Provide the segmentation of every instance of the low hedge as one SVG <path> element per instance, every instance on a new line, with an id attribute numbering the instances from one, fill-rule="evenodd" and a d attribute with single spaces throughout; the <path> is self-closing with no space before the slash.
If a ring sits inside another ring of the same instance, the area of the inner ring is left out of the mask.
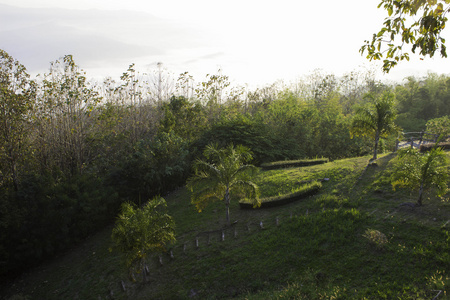
<path id="1" fill-rule="evenodd" d="M 435 143 L 432 143 L 428 144 L 424 144 L 420 145 L 420 152 L 424 152 L 429 151 L 435 146 Z M 450 150 L 450 142 L 441 142 L 443 143 L 439 143 L 438 147 L 443 148 L 445 150 Z"/>
<path id="2" fill-rule="evenodd" d="M 261 199 L 261 208 L 275 207 L 287 204 L 307 197 L 316 194 L 322 188 L 322 183 L 318 181 L 314 181 L 311 183 L 303 186 L 299 188 L 296 192 L 288 194 L 270 197 L 265 198 Z M 241 209 L 253 209 L 253 204 L 249 203 L 242 199 L 239 203 Z"/>
<path id="3" fill-rule="evenodd" d="M 329 162 L 329 158 L 322 158 L 318 159 L 297 160 L 285 161 L 278 161 L 267 163 L 261 164 L 261 168 L 265 170 L 270 170 L 284 168 L 297 167 L 301 167 L 314 165 L 323 164 Z"/>

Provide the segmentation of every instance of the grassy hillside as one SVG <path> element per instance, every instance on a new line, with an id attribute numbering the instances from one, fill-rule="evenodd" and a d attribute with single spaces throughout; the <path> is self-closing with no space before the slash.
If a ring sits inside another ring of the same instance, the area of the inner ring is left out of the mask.
<path id="1" fill-rule="evenodd" d="M 236 222 L 232 227 L 224 229 L 225 212 L 223 203 L 215 203 L 199 214 L 189 202 L 189 193 L 183 188 L 166 196 L 170 214 L 174 217 L 177 228 L 177 243 L 171 247 L 173 258 L 168 254 L 156 255 L 149 261 L 149 281 L 145 283 L 133 283 L 129 279 L 119 253 L 109 251 L 112 226 L 87 239 L 82 245 L 26 274 L 13 283 L 3 283 L 2 296 L 7 299 L 14 295 L 13 299 L 214 299 L 221 298 L 254 299 L 430 299 L 446 299 L 450 294 L 450 197 L 425 199 L 423 208 L 412 208 L 400 204 L 415 201 L 416 192 L 393 191 L 389 182 L 389 170 L 395 154 L 381 156 L 376 165 L 365 168 L 370 156 L 336 161 L 321 165 L 260 172 L 257 179 L 263 198 L 290 192 L 307 180 L 328 178 L 318 195 L 276 208 L 251 210 L 240 210 L 236 200 L 231 207 L 231 220 Z"/>

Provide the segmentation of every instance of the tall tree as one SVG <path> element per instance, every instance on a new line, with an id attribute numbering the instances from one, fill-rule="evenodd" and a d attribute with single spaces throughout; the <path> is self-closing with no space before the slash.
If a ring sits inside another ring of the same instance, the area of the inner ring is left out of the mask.
<path id="1" fill-rule="evenodd" d="M 61 59 L 51 63 L 50 72 L 45 75 L 39 95 L 38 110 L 39 126 L 37 136 L 38 136 L 39 150 L 37 154 L 43 170 L 56 167 L 66 174 L 73 175 L 77 173 L 81 174 L 92 158 L 86 136 L 93 130 L 94 119 L 91 114 L 101 99 L 98 93 L 87 80 L 84 72 L 75 62 L 72 55 L 66 55 Z"/>
<path id="2" fill-rule="evenodd" d="M 11 182 L 14 188 L 17 192 L 19 179 L 19 162 L 24 160 L 27 149 L 26 145 L 29 138 L 30 130 L 31 117 L 34 101 L 34 82 L 29 80 L 29 75 L 26 71 L 25 67 L 8 54 L 6 51 L 0 49 L 0 167 L 0 187 L 5 182 Z"/>
<path id="3" fill-rule="evenodd" d="M 370 99 L 369 105 L 358 107 L 357 109 L 351 125 L 351 134 L 354 135 L 369 136 L 374 139 L 374 149 L 373 160 L 377 159 L 378 146 L 380 138 L 388 135 L 388 134 L 396 132 L 397 128 L 394 122 L 397 115 L 395 107 L 395 94 L 389 92 L 385 92 L 376 98 L 371 93 L 364 96 Z"/>
<path id="4" fill-rule="evenodd" d="M 450 9 L 450 1 L 446 0 L 383 0 L 379 3 L 378 8 L 382 7 L 386 11 L 388 15 L 385 19 L 382 27 L 379 32 L 374 34 L 371 41 L 366 40 L 360 51 L 363 55 L 367 50 L 367 59 L 372 60 L 379 60 L 383 59 L 383 71 L 387 73 L 400 61 L 405 60 L 409 60 L 409 55 L 408 51 L 404 51 L 404 45 L 411 45 L 411 50 L 414 54 L 418 48 L 420 56 L 428 56 L 433 57 L 436 51 L 439 51 L 442 57 L 447 57 L 445 41 L 441 34 L 445 27 L 447 20 L 446 16 Z"/>
<path id="5" fill-rule="evenodd" d="M 207 206 L 209 202 L 217 200 L 224 200 L 226 208 L 226 219 L 228 226 L 230 223 L 229 209 L 231 197 L 244 196 L 253 201 L 255 206 L 260 205 L 257 185 L 250 180 L 249 171 L 256 169 L 253 165 L 246 164 L 253 159 L 250 150 L 243 146 L 239 145 L 235 147 L 231 144 L 225 148 L 219 148 L 218 145 L 210 144 L 205 148 L 203 154 L 207 160 L 197 160 L 194 165 L 195 174 L 188 180 L 188 187 L 192 193 L 192 202 L 200 212 Z"/>

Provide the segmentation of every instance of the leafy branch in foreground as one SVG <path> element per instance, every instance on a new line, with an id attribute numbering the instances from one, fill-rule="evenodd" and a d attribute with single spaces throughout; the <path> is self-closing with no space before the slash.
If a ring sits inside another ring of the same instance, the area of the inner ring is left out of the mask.
<path id="1" fill-rule="evenodd" d="M 404 51 L 405 44 L 411 44 L 411 53 L 415 53 L 418 48 L 420 56 L 428 56 L 433 57 L 436 51 L 439 51 L 442 57 L 447 57 L 445 41 L 441 34 L 448 20 L 446 16 L 450 9 L 450 0 L 383 0 L 379 3 L 378 8 L 382 7 L 388 14 L 384 21 L 383 26 L 378 33 L 374 33 L 371 41 L 366 40 L 364 45 L 360 49 L 360 53 L 363 54 L 367 51 L 366 59 L 373 60 L 379 60 L 383 59 L 383 71 L 387 73 L 400 61 L 405 60 L 409 61 L 410 57 L 408 52 Z"/>

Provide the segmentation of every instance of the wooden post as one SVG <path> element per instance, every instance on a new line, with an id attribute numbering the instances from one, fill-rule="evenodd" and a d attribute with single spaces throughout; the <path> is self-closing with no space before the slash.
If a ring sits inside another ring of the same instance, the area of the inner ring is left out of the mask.
<path id="1" fill-rule="evenodd" d="M 276 217 L 276 226 L 279 226 L 279 219 L 280 218 Z"/>
<path id="2" fill-rule="evenodd" d="M 221 235 L 221 237 L 222 243 L 225 239 L 225 234 L 223 230 L 222 229 Z"/>
<path id="3" fill-rule="evenodd" d="M 199 246 L 199 242 L 198 237 L 196 237 L 195 242 L 196 248 L 200 247 Z"/>

